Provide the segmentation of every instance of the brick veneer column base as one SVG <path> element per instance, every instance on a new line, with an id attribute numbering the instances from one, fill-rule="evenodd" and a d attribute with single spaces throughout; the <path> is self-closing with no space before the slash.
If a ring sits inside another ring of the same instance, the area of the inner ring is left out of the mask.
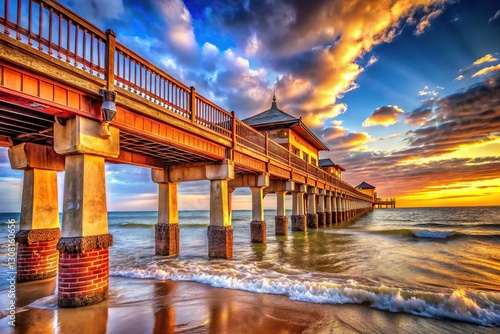
<path id="1" fill-rule="evenodd" d="M 251 224 L 251 242 L 254 243 L 266 243 L 266 222 L 264 221 L 252 221 Z"/>
<path id="2" fill-rule="evenodd" d="M 78 307 L 90 305 L 100 302 L 108 298 L 109 274 L 109 246 L 111 246 L 113 241 L 111 233 L 103 235 L 70 238 L 61 238 L 56 248 L 60 251 L 59 262 L 58 289 L 58 305 L 61 307 Z"/>
<path id="3" fill-rule="evenodd" d="M 233 226 L 220 226 L 210 225 L 207 230 L 208 242 L 208 253 L 209 258 L 216 258 L 229 259 L 233 257 Z"/>
<path id="4" fill-rule="evenodd" d="M 288 235 L 288 217 L 286 216 L 275 216 L 275 235 L 280 236 L 284 236 Z"/>
<path id="5" fill-rule="evenodd" d="M 17 243 L 17 281 L 21 282 L 37 280 L 57 276 L 59 253 L 56 247 L 60 234 L 60 228 L 52 228 L 48 229 L 20 230 L 16 234 L 15 239 Z"/>
<path id="6" fill-rule="evenodd" d="M 155 255 L 170 256 L 174 256 L 179 254 L 179 224 L 155 224 Z"/>

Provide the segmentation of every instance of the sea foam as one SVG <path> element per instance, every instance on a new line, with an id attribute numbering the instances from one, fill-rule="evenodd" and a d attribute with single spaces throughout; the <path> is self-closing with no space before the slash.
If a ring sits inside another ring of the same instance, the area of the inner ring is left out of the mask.
<path id="1" fill-rule="evenodd" d="M 261 268 L 254 264 L 245 264 L 234 261 L 221 262 L 192 259 L 188 261 L 181 260 L 166 262 L 156 262 L 149 265 L 145 268 L 138 268 L 122 267 L 112 271 L 110 275 L 137 278 L 151 278 L 161 280 L 192 281 L 210 285 L 214 287 L 235 289 L 258 293 L 262 293 L 286 295 L 293 300 L 315 303 L 342 304 L 365 304 L 377 309 L 393 312 L 403 312 L 433 318 L 445 318 L 468 322 L 485 326 L 500 326 L 500 304 L 497 303 L 500 297 L 498 293 L 481 294 L 459 290 L 443 292 L 428 292 L 390 287 L 361 284 L 353 280 L 326 279 L 306 272 L 292 275 Z"/>

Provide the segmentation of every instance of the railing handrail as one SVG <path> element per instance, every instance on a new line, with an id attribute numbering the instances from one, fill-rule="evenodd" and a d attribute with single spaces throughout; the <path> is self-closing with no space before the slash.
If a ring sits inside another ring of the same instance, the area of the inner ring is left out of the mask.
<path id="1" fill-rule="evenodd" d="M 148 68 L 160 75 L 164 78 L 167 79 L 176 85 L 182 88 L 188 92 L 191 88 L 179 81 L 152 63 L 141 56 L 124 45 L 116 41 L 116 52 L 121 52 L 128 55 L 134 57 L 128 57 L 139 61 Z"/>
<path id="2" fill-rule="evenodd" d="M 232 117 L 232 113 L 226 110 L 208 99 L 202 95 L 198 93 L 196 93 L 196 97 L 202 101 L 213 107 L 217 109 L 221 112 L 229 117 Z"/>
<path id="3" fill-rule="evenodd" d="M 30 0 L 17 2 L 16 15 L 12 15 L 14 21 L 10 20 L 9 0 L 3 0 L 5 17 L 0 17 L 0 25 L 3 25 L 4 34 L 16 33 L 16 39 L 54 57 L 78 68 L 107 81 L 107 88 L 114 90 L 114 82 L 127 86 L 131 89 L 135 89 L 139 96 L 165 106 L 164 112 L 177 114 L 196 125 L 230 138 L 233 142 L 233 147 L 238 143 L 247 148 L 263 154 L 271 161 L 278 161 L 300 170 L 353 195 L 372 200 L 370 196 L 359 191 L 343 180 L 333 177 L 318 167 L 307 162 L 269 138 L 267 133 L 263 134 L 234 116 L 234 112 L 230 113 L 197 92 L 194 87 L 189 87 L 132 50 L 115 40 L 115 35 L 110 31 L 104 31 L 63 5 L 51 0 Z M 28 11 L 28 22 L 27 26 L 21 18 L 22 10 Z M 44 20 L 44 10 L 49 10 L 48 25 Z M 33 6 L 38 6 L 39 15 L 33 15 Z M 33 16 L 38 16 L 38 24 L 33 24 L 34 20 Z M 123 59 L 123 67 L 120 71 L 120 55 Z M 128 72 L 125 66 L 128 58 L 129 65 Z M 162 86 L 168 85 L 165 89 L 162 94 Z M 19 4 L 23 4 L 20 11 Z M 201 106 L 203 110 L 197 110 Z"/>

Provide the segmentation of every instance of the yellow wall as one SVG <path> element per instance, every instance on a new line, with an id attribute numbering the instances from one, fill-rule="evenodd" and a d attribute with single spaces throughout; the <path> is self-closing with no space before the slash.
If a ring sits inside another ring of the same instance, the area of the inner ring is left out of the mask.
<path id="1" fill-rule="evenodd" d="M 315 165 L 318 166 L 319 159 L 318 150 L 312 145 L 297 134 L 286 127 L 285 129 L 279 129 L 267 131 L 269 138 L 277 143 L 289 148 L 289 151 L 293 153 L 292 147 L 289 145 L 292 145 L 299 149 L 299 157 L 303 159 L 303 154 L 306 153 L 309 157 L 308 162 L 310 163 L 312 162 L 311 158 L 316 160 Z M 285 130 L 287 134 L 287 138 L 280 138 L 278 134 L 281 130 Z"/>
<path id="2" fill-rule="evenodd" d="M 373 198 L 375 198 L 374 195 L 375 197 L 374 192 L 375 194 L 375 189 L 358 189 L 359 191 L 368 195 L 372 197 Z"/>
<path id="3" fill-rule="evenodd" d="M 327 168 L 323 168 L 326 172 L 332 175 L 338 177 L 336 178 L 341 178 L 341 172 L 343 172 L 339 169 L 334 167 L 325 167 Z"/>
<path id="4" fill-rule="evenodd" d="M 309 157 L 309 158 L 308 162 L 311 163 L 311 158 L 315 159 L 316 162 L 315 165 L 318 166 L 318 160 L 319 162 L 318 155 L 318 150 L 312 145 L 308 142 L 299 136 L 299 135 L 292 131 L 290 131 L 289 139 L 289 143 L 294 146 L 298 148 L 300 151 L 300 158 L 303 158 L 303 154 L 306 153 Z"/>

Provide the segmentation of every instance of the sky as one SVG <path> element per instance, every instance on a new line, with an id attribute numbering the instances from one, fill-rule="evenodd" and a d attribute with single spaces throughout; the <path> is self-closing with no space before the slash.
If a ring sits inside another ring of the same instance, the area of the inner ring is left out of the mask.
<path id="1" fill-rule="evenodd" d="M 244 119 L 269 108 L 274 88 L 279 107 L 295 117 L 300 117 L 331 150 L 320 153 L 320 158 L 330 158 L 346 169 L 342 177 L 354 186 L 364 181 L 374 185 L 380 197 L 396 197 L 398 207 L 461 206 L 466 205 L 500 205 L 500 2 L 496 0 L 310 0 L 141 0 L 78 1 L 62 0 L 63 4 L 101 28 L 114 30 L 119 41 L 201 94 Z M 157 210 L 157 185 L 151 182 L 150 169 L 108 163 L 106 170 L 108 210 Z M 0 148 L 0 212 L 20 212 L 22 171 L 11 171 L 5 148 Z M 209 209 L 209 182 L 192 182 L 179 185 L 179 209 Z M 250 209 L 250 192 L 244 188 L 233 193 L 234 209 Z M 276 208 L 272 196 L 266 196 L 265 208 Z M 59 173 L 60 198 L 65 173 Z"/>

